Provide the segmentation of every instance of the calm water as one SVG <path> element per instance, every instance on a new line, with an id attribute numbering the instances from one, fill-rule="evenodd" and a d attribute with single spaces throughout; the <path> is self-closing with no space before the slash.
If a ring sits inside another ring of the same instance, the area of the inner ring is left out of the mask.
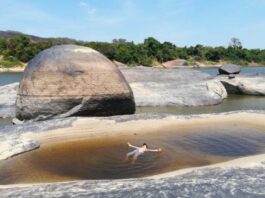
<path id="1" fill-rule="evenodd" d="M 13 72 L 15 73 L 0 73 L 0 86 L 16 82 L 19 82 L 21 78 L 22 74 L 23 73 L 17 73 Z"/>
<path id="2" fill-rule="evenodd" d="M 265 74 L 265 66 L 263 67 L 242 67 L 241 69 L 241 73 L 244 74 Z M 206 73 L 207 73 L 213 76 L 216 76 L 218 73 L 218 68 L 197 68 L 199 69 L 195 69 Z"/>
<path id="3" fill-rule="evenodd" d="M 256 154 L 264 152 L 265 146 L 265 131 L 261 129 L 256 129 L 252 127 L 243 127 L 234 123 L 233 125 L 225 124 L 221 126 L 213 126 L 190 128 L 191 129 L 180 128 L 173 131 L 163 131 L 163 133 L 158 133 L 138 136 L 137 134 L 133 136 L 95 140 L 87 140 L 49 145 L 40 146 L 40 149 L 0 162 L 0 184 L 65 181 L 95 179 L 112 179 L 131 178 L 155 175 L 161 173 L 191 167 L 203 166 L 233 159 L 238 157 Z M 126 153 L 131 151 L 126 144 L 127 140 L 136 145 L 145 142 L 152 148 L 160 147 L 164 150 L 160 153 L 146 153 L 139 157 L 138 161 L 125 160 Z"/>

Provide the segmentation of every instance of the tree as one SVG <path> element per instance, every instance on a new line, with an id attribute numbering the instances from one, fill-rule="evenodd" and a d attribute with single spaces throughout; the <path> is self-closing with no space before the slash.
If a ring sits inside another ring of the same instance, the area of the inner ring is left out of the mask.
<path id="1" fill-rule="evenodd" d="M 98 51 L 108 57 L 109 59 L 113 60 L 115 56 L 115 48 L 111 43 L 103 42 L 88 42 L 90 43 L 86 43 L 85 46 L 90 47 Z"/>
<path id="2" fill-rule="evenodd" d="M 176 57 L 176 46 L 173 44 L 169 42 L 164 42 L 162 45 L 162 49 L 161 54 L 162 52 L 162 58 L 161 62 L 163 62 L 175 59 Z"/>
<path id="3" fill-rule="evenodd" d="M 163 48 L 162 47 L 162 46 L 160 42 L 154 38 L 152 37 L 150 37 L 144 40 L 144 46 L 147 50 L 148 54 L 148 56 L 155 58 L 158 57 L 156 56 L 161 54 L 158 54 L 158 51 Z"/>
<path id="4" fill-rule="evenodd" d="M 112 43 L 115 44 L 127 43 L 127 40 L 125 39 L 120 38 L 118 39 L 114 39 L 113 38 Z"/>
<path id="5" fill-rule="evenodd" d="M 2 38 L 0 38 L 0 54 L 2 54 L 2 52 L 6 47 L 6 40 Z"/>
<path id="6" fill-rule="evenodd" d="M 229 47 L 236 48 L 242 48 L 242 44 L 240 40 L 237 38 L 231 38 L 231 40 L 229 46 Z"/>
<path id="7" fill-rule="evenodd" d="M 206 52 L 205 57 L 207 60 L 212 61 L 218 62 L 220 59 L 220 54 L 218 50 L 216 49 L 208 49 L 210 50 Z"/>

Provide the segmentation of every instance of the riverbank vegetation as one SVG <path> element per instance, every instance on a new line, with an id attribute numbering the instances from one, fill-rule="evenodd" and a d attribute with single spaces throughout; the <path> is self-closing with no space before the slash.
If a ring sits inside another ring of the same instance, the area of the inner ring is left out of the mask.
<path id="1" fill-rule="evenodd" d="M 0 53 L 1 57 L 0 65 L 6 67 L 11 67 L 19 65 L 23 62 L 27 62 L 31 59 L 38 53 L 43 50 L 55 45 L 68 44 L 76 44 L 90 47 L 102 53 L 110 59 L 118 61 L 131 66 L 140 65 L 144 65 L 148 66 L 155 65 L 160 65 L 164 62 L 176 59 L 186 59 L 189 65 L 195 65 L 199 63 L 201 64 L 212 65 L 229 62 L 244 65 L 265 65 L 265 50 L 257 49 L 247 49 L 243 47 L 239 39 L 233 38 L 228 47 L 211 47 L 199 45 L 188 47 L 178 47 L 174 44 L 169 42 L 164 42 L 162 43 L 152 37 L 145 39 L 143 43 L 136 44 L 133 42 L 129 42 L 124 39 L 114 39 L 112 43 L 104 42 L 87 42 L 71 40 L 57 39 L 45 39 L 33 40 L 27 36 L 22 35 L 10 38 L 0 38 Z"/>

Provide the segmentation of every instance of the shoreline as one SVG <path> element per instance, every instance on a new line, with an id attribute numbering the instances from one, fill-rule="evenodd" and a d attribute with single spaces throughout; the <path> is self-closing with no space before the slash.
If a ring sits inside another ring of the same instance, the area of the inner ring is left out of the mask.
<path id="1" fill-rule="evenodd" d="M 25 67 L 14 67 L 8 68 L 0 67 L 0 73 L 17 73 L 24 72 Z"/>
<path id="2" fill-rule="evenodd" d="M 148 177 L 145 178 L 147 179 L 159 179 L 166 178 L 183 175 L 194 171 L 198 171 L 207 169 L 222 168 L 249 168 L 254 167 L 261 166 L 264 161 L 265 163 L 265 154 L 258 154 L 256 155 L 255 155 L 243 157 L 238 158 L 223 162 L 209 165 L 200 167 L 195 167 L 178 170 L 166 173 L 164 173 Z"/>
<path id="3" fill-rule="evenodd" d="M 144 66 L 138 65 L 140 66 L 126 66 L 127 67 L 129 68 L 132 67 L 149 67 L 165 69 L 197 69 L 214 68 L 218 68 L 222 66 L 223 65 L 204 65 L 198 66 L 194 65 L 184 66 L 174 66 L 170 67 L 156 66 Z M 24 71 L 26 67 L 12 67 L 10 68 L 0 67 L 0 73 L 20 73 L 24 72 Z M 245 66 L 241 66 L 245 68 L 246 67 L 252 68 L 253 67 L 265 67 L 264 65 L 249 65 Z M 121 66 L 123 69 L 125 66 Z"/>

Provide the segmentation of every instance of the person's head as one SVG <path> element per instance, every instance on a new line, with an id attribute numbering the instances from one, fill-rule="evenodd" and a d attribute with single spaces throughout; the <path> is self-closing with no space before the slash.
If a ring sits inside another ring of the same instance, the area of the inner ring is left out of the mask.
<path id="1" fill-rule="evenodd" d="M 143 143 L 143 147 L 144 145 L 147 149 L 148 147 L 146 143 L 145 143 Z"/>

